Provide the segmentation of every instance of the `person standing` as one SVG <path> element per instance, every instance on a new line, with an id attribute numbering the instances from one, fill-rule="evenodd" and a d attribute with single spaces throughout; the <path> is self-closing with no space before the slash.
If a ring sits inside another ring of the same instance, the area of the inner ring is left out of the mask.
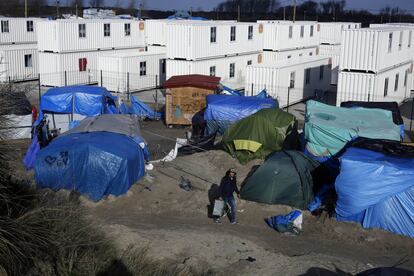
<path id="1" fill-rule="evenodd" d="M 223 200 L 230 208 L 230 216 L 229 216 L 231 224 L 237 224 L 236 218 L 237 208 L 236 202 L 234 198 L 234 192 L 235 192 L 239 200 L 240 198 L 240 192 L 237 186 L 236 173 L 235 169 L 232 168 L 227 171 L 225 176 L 222 178 L 221 183 L 219 189 L 220 195 Z"/>

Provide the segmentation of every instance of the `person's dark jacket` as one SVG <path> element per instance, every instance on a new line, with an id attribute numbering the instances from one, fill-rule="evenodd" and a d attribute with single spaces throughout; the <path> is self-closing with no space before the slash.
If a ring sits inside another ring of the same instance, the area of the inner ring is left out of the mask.
<path id="1" fill-rule="evenodd" d="M 233 193 L 236 192 L 236 194 L 240 194 L 240 192 L 236 184 L 236 177 L 231 178 L 229 174 L 226 174 L 226 176 L 222 178 L 221 183 L 219 189 L 221 198 L 233 196 Z"/>

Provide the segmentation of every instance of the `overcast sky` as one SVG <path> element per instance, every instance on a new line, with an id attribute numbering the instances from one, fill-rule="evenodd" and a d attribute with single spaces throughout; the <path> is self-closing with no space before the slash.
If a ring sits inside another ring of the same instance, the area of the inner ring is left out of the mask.
<path id="1" fill-rule="evenodd" d="M 199 7 L 205 10 L 211 10 L 220 3 L 224 0 L 147 0 L 145 1 L 147 8 L 167 10 L 170 10 L 177 9 L 175 10 L 188 9 L 193 6 L 193 9 L 197 9 Z M 346 0 L 346 9 L 367 9 L 375 12 L 386 6 L 397 7 L 407 10 L 412 13 L 414 13 L 414 0 Z M 316 0 L 316 2 L 324 2 L 327 0 Z M 283 0 L 281 2 L 285 2 L 289 5 L 289 1 Z M 298 4 L 299 4 L 305 1 L 297 0 Z M 115 1 L 111 0 L 106 0 L 108 4 L 108 2 Z M 137 3 L 141 1 L 142 0 L 137 0 Z"/>

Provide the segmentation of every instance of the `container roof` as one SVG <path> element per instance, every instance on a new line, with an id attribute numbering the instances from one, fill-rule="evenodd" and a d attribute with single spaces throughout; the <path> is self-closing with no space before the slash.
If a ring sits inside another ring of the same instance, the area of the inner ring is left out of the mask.
<path id="1" fill-rule="evenodd" d="M 252 67 L 273 68 L 280 68 L 293 66 L 310 63 L 320 61 L 326 61 L 328 62 L 330 58 L 325 56 L 305 56 L 301 57 L 286 59 L 274 62 L 267 64 L 267 63 L 256 65 L 251 65 Z"/>
<path id="2" fill-rule="evenodd" d="M 182 75 L 174 76 L 168 79 L 164 84 L 164 88 L 168 88 L 189 87 L 194 87 L 215 90 L 219 84 L 221 78 L 217 77 L 203 75 L 194 74 L 192 75 Z"/>
<path id="3" fill-rule="evenodd" d="M 257 23 L 266 24 L 284 25 L 311 25 L 318 24 L 318 22 L 316 21 L 294 21 L 296 22 L 285 20 L 258 20 Z"/>

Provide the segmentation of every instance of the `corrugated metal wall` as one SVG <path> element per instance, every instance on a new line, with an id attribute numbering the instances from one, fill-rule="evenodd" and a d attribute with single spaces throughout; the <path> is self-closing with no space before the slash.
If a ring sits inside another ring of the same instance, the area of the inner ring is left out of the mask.
<path id="1" fill-rule="evenodd" d="M 0 21 L 8 21 L 9 31 L 7 32 L 0 32 L 0 44 L 9 44 L 16 43 L 14 44 L 25 43 L 37 43 L 37 27 L 35 23 L 46 20 L 39 18 L 18 18 L 4 17 L 0 17 Z M 33 21 L 33 31 L 28 31 L 27 26 L 27 21 Z"/>
<path id="2" fill-rule="evenodd" d="M 352 29 L 356 29 L 361 28 L 361 23 L 347 22 L 321 22 L 319 23 L 318 23 L 320 27 L 319 42 L 321 44 L 329 44 L 333 45 L 337 44 L 341 44 L 342 38 L 342 32 L 343 30 Z"/>
<path id="3" fill-rule="evenodd" d="M 34 79 L 38 77 L 38 59 L 37 44 L 24 44 L 22 45 L 0 45 L 0 82 L 3 81 L 4 82 L 9 80 L 27 80 Z M 27 57 L 27 65 L 25 62 L 25 55 L 31 55 Z"/>

